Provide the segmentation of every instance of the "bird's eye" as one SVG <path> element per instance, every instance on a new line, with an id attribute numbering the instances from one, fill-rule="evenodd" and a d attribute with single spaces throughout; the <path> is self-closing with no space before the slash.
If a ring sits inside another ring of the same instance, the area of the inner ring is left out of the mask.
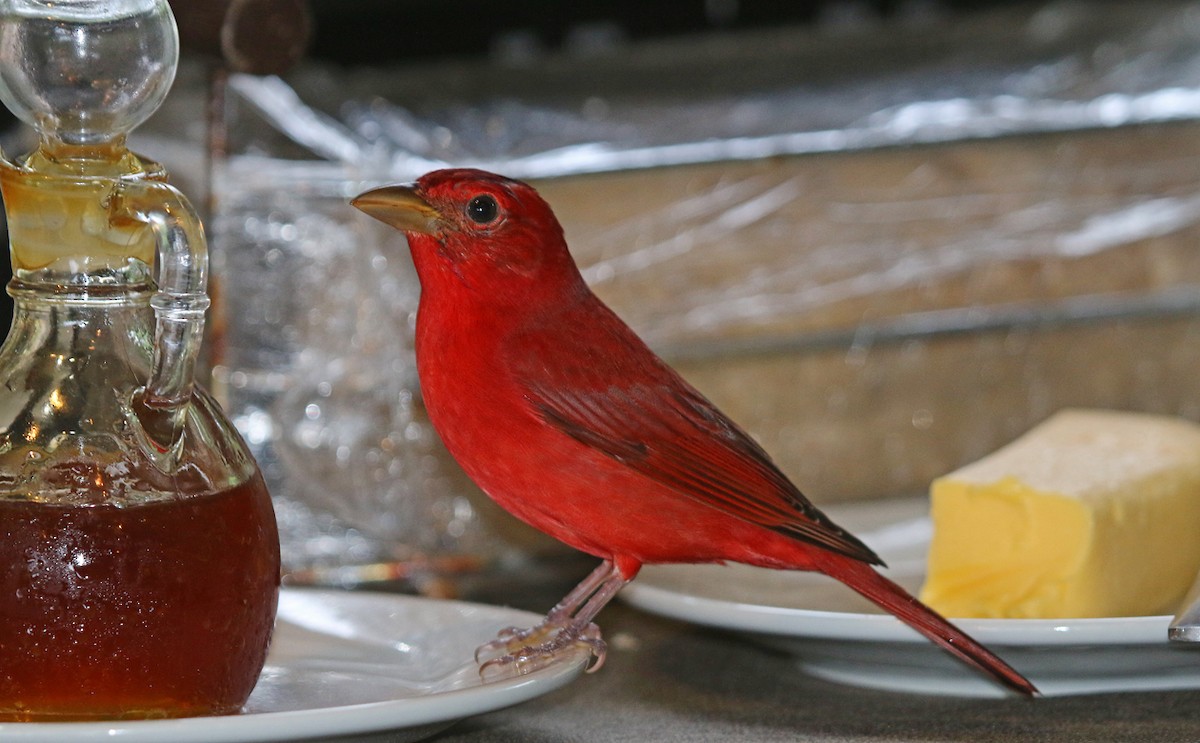
<path id="1" fill-rule="evenodd" d="M 469 218 L 474 222 L 478 224 L 486 224 L 491 222 L 497 217 L 499 209 L 496 200 L 491 196 L 486 194 L 477 196 L 471 200 L 467 206 L 466 212 Z"/>

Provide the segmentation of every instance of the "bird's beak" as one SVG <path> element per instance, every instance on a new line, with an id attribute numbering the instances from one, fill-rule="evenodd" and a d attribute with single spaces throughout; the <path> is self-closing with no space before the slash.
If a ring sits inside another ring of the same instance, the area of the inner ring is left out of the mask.
<path id="1" fill-rule="evenodd" d="M 442 218 L 440 213 L 418 194 L 414 186 L 392 185 L 369 190 L 351 200 L 350 204 L 367 214 L 401 231 L 431 234 L 437 232 Z"/>

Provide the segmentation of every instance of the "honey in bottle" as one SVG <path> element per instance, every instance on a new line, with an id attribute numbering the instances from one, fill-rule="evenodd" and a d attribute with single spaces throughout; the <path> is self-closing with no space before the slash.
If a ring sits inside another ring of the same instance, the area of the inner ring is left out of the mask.
<path id="1" fill-rule="evenodd" d="M 125 148 L 126 134 L 155 111 L 171 85 L 177 59 L 177 32 L 166 0 L 0 0 L 0 100 L 40 135 L 36 150 L 21 159 L 0 158 L 0 182 L 9 228 L 15 317 L 0 352 L 0 721 L 119 719 L 235 713 L 244 704 L 261 672 L 273 627 L 279 584 L 279 544 L 270 498 L 253 458 L 218 406 L 193 379 L 204 323 L 207 257 L 202 225 L 185 197 L 168 183 L 161 167 Z"/>

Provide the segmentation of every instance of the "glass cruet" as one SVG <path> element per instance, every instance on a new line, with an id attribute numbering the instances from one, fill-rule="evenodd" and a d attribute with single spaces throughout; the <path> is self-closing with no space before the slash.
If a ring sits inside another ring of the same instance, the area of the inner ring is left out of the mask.
<path id="1" fill-rule="evenodd" d="M 0 100 L 40 135 L 37 149 L 22 159 L 0 158 L 0 184 L 8 220 L 13 276 L 8 290 L 15 303 L 12 326 L 0 356 L 0 720 L 46 720 L 163 717 L 237 712 L 262 671 L 280 586 L 278 540 L 270 499 L 251 454 L 211 397 L 192 381 L 206 309 L 206 247 L 201 223 L 185 197 L 167 182 L 162 167 L 127 150 L 126 135 L 156 109 L 172 84 L 178 55 L 177 29 L 166 0 L 0 0 Z"/>

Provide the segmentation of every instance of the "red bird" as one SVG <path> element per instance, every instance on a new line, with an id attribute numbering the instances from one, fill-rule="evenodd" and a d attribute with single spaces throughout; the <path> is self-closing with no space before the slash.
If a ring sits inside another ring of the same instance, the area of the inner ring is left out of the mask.
<path id="1" fill-rule="evenodd" d="M 738 562 L 771 568 L 816 571 L 832 576 L 887 610 L 960 659 L 1020 693 L 1035 694 L 1035 687 L 1006 663 L 874 569 L 883 562 L 869 548 L 818 511 L 748 435 L 658 357 L 588 288 L 568 251 L 562 229 L 548 204 L 529 185 L 479 170 L 451 169 L 431 172 L 410 186 L 390 186 L 368 191 L 351 201 L 356 208 L 406 233 L 422 289 L 416 328 L 416 356 L 422 393 L 430 418 L 449 451 L 484 492 L 519 519 L 604 562 L 530 631 L 509 630 L 479 651 L 495 655 L 482 667 L 510 667 L 521 673 L 579 642 L 590 646 L 602 664 L 605 646 L 592 619 L 645 564 Z"/>

